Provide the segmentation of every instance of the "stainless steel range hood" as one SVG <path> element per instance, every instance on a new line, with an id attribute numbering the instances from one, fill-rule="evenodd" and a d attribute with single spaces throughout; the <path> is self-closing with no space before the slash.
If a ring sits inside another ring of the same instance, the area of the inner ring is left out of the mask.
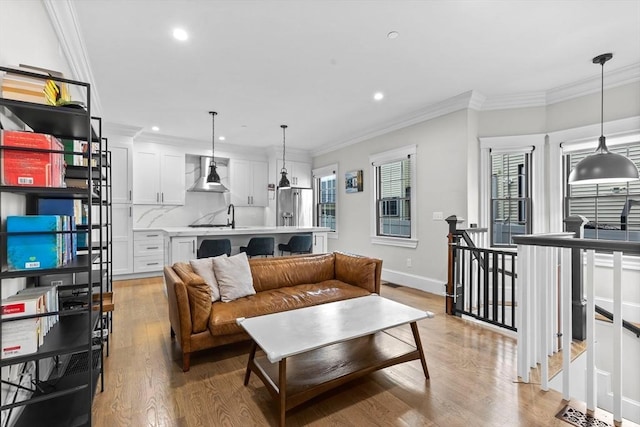
<path id="1" fill-rule="evenodd" d="M 206 192 L 222 193 L 230 191 L 221 183 L 211 183 L 207 182 L 207 176 L 208 176 L 213 158 L 211 157 L 202 156 L 200 159 L 201 168 L 200 173 L 200 178 L 195 182 L 193 186 L 188 189 L 188 191 L 195 192 Z"/>

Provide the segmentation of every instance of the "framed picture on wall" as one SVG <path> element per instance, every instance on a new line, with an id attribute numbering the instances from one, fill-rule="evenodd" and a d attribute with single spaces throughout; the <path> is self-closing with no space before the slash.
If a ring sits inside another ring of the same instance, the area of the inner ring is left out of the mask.
<path id="1" fill-rule="evenodd" d="M 345 173 L 345 188 L 347 193 L 362 192 L 363 190 L 363 170 L 358 170 L 354 171 L 350 171 Z"/>

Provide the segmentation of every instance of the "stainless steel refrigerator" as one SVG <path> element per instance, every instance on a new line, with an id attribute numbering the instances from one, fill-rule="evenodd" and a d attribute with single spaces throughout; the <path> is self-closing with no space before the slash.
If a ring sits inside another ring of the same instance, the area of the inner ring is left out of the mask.
<path id="1" fill-rule="evenodd" d="M 313 226 L 313 192 L 311 188 L 289 188 L 287 189 L 278 189 L 277 196 L 277 213 L 276 224 L 279 226 L 287 226 L 308 227 Z"/>

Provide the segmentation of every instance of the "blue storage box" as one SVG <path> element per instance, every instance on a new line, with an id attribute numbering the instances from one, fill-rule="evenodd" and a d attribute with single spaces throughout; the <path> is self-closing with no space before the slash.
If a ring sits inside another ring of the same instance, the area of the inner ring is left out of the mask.
<path id="1" fill-rule="evenodd" d="M 7 255 L 8 271 L 58 268 L 63 264 L 62 255 L 63 235 L 55 232 L 63 229 L 61 216 L 53 215 L 31 215 L 29 216 L 8 216 L 6 220 L 6 229 L 8 233 L 17 232 L 27 232 L 42 231 L 42 234 L 17 235 L 8 234 L 7 239 Z"/>

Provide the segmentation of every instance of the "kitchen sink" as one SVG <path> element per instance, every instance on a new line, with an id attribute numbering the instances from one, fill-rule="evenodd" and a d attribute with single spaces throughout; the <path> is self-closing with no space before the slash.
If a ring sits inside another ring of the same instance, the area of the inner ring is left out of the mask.
<path id="1" fill-rule="evenodd" d="M 188 226 L 194 228 L 231 228 L 231 225 L 223 224 L 192 224 Z"/>

